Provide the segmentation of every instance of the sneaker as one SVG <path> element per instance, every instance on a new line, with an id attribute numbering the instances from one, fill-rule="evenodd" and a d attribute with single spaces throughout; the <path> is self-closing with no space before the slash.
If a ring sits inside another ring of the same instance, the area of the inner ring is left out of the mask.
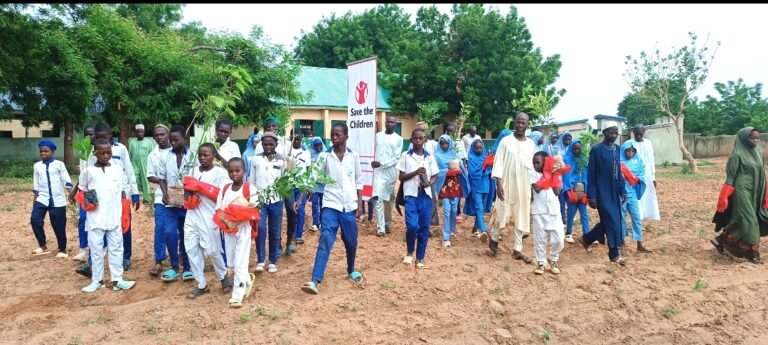
<path id="1" fill-rule="evenodd" d="M 443 248 L 446 248 L 451 247 L 451 243 L 448 239 L 448 241 L 443 241 L 443 245 L 442 243 Z"/>
<path id="2" fill-rule="evenodd" d="M 487 232 L 483 232 L 479 234 L 479 237 L 482 242 L 485 243 L 488 241 L 488 236 Z"/>
<path id="3" fill-rule="evenodd" d="M 452 238 L 456 238 L 456 233 L 454 232 L 455 233 L 451 233 L 450 236 Z"/>
<path id="4" fill-rule="evenodd" d="M 534 270 L 533 273 L 540 275 L 544 274 L 545 270 L 545 266 L 544 264 L 540 262 Z"/>
<path id="5" fill-rule="evenodd" d="M 556 275 L 561 273 L 561 271 L 560 269 L 557 261 L 551 261 L 550 264 L 551 268 L 551 272 Z"/>
<path id="6" fill-rule="evenodd" d="M 379 237 L 384 237 L 385 235 L 385 231 L 377 231 L 377 232 L 376 236 Z"/>
<path id="7" fill-rule="evenodd" d="M 282 247 L 278 249 L 277 253 L 277 257 L 282 257 L 285 253 L 284 254 L 284 250 Z"/>
<path id="8" fill-rule="evenodd" d="M 87 286 L 82 288 L 81 291 L 87 293 L 91 293 L 95 292 L 99 289 L 104 287 L 104 285 L 100 282 L 93 281 Z"/>
<path id="9" fill-rule="evenodd" d="M 135 286 L 135 281 L 120 280 L 115 283 L 113 287 L 113 291 L 128 290 Z"/>
<path id="10" fill-rule="evenodd" d="M 313 231 L 318 231 L 319 229 L 317 225 L 313 224 L 311 228 L 309 228 Z"/>
<path id="11" fill-rule="evenodd" d="M 78 254 L 71 259 L 74 261 L 79 261 L 84 262 L 88 260 L 88 253 L 87 248 L 80 248 Z"/>
<path id="12" fill-rule="evenodd" d="M 572 243 L 571 244 L 575 243 L 575 241 L 572 235 L 566 235 L 566 239 L 564 240 L 568 243 Z"/>
<path id="13" fill-rule="evenodd" d="M 391 230 L 389 225 L 385 225 L 385 233 L 387 234 L 391 233 Z"/>
<path id="14" fill-rule="evenodd" d="M 264 272 L 265 267 L 265 263 L 263 262 L 256 264 L 255 272 L 259 273 Z"/>
<path id="15" fill-rule="evenodd" d="M 289 244 L 286 249 L 286 252 L 289 254 L 296 253 L 296 246 L 293 244 Z"/>
<path id="16" fill-rule="evenodd" d="M 271 273 L 275 273 L 277 272 L 277 268 L 275 264 L 269 264 L 268 268 L 268 272 Z"/>
<path id="17" fill-rule="evenodd" d="M 123 270 L 126 271 L 130 270 L 131 266 L 131 260 L 129 259 L 124 259 L 123 262 Z"/>
<path id="18" fill-rule="evenodd" d="M 66 258 L 64 259 L 68 258 L 68 254 L 65 252 L 58 252 L 56 256 L 58 258 Z"/>
<path id="19" fill-rule="evenodd" d="M 90 266 L 86 263 L 77 268 L 75 271 L 75 272 L 88 278 L 91 278 L 92 276 L 92 272 Z"/>
<path id="20" fill-rule="evenodd" d="M 306 242 L 302 239 L 304 238 L 296 238 L 295 240 L 296 244 L 303 244 Z"/>
<path id="21" fill-rule="evenodd" d="M 188 299 L 194 299 L 210 292 L 210 288 L 206 287 L 202 289 L 195 287 L 187 296 Z"/>

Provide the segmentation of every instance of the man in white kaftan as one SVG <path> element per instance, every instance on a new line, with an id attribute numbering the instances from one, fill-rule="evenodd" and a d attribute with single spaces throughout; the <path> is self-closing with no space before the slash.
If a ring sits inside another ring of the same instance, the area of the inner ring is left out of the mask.
<path id="1" fill-rule="evenodd" d="M 386 117 L 385 130 L 376 134 L 376 152 L 375 161 L 371 164 L 375 169 L 373 191 L 372 197 L 376 198 L 375 209 L 377 224 L 377 236 L 382 236 L 386 233 L 390 233 L 390 225 L 392 221 L 392 201 L 394 201 L 394 188 L 397 178 L 397 173 L 396 166 L 400 159 L 403 145 L 403 138 L 394 131 L 397 119 L 393 114 Z"/>
<path id="2" fill-rule="evenodd" d="M 641 123 L 633 127 L 633 131 L 634 139 L 631 140 L 637 151 L 637 155 L 641 160 L 645 167 L 645 178 L 647 182 L 645 191 L 639 201 L 641 218 L 645 220 L 660 220 L 660 215 L 658 201 L 656 191 L 655 168 L 655 163 L 654 152 L 652 142 L 648 139 L 644 138 L 645 128 Z"/>
<path id="3" fill-rule="evenodd" d="M 533 168 L 532 162 L 536 144 L 524 135 L 529 119 L 526 113 L 518 113 L 515 118 L 515 127 L 513 135 L 509 135 L 502 140 L 495 154 L 492 176 L 497 182 L 497 199 L 493 205 L 490 221 L 490 238 L 489 245 L 492 256 L 498 252 L 498 243 L 501 232 L 510 222 L 514 223 L 514 258 L 528 263 L 532 261 L 521 253 L 523 236 L 530 232 L 531 197 L 531 184 L 536 181 L 530 181 L 530 172 Z"/>

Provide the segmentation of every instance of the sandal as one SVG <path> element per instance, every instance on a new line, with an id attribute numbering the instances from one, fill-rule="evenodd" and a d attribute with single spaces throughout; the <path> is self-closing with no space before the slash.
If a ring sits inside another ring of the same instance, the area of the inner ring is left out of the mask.
<path id="1" fill-rule="evenodd" d="M 174 281 L 178 279 L 178 273 L 172 268 L 168 270 L 162 275 L 161 280 L 165 282 L 170 282 Z"/>
<path id="2" fill-rule="evenodd" d="M 160 275 L 162 268 L 162 263 L 156 263 L 154 267 L 149 271 L 149 274 L 156 277 Z"/>
<path id="3" fill-rule="evenodd" d="M 589 244 L 588 244 L 585 242 L 583 237 L 582 237 L 578 239 L 579 242 L 584 248 L 587 252 L 587 253 L 591 253 L 592 251 L 592 246 Z"/>
<path id="4" fill-rule="evenodd" d="M 716 239 L 711 239 L 710 242 L 716 249 L 720 255 L 724 255 L 725 254 L 725 250 L 723 245 L 719 243 Z"/>
<path id="5" fill-rule="evenodd" d="M 250 279 L 250 282 L 246 284 L 246 289 L 244 297 L 244 299 L 247 299 L 250 295 L 252 291 L 253 284 L 255 280 L 256 277 L 255 274 L 251 273 L 249 275 Z"/>
<path id="6" fill-rule="evenodd" d="M 413 256 L 407 255 L 402 262 L 403 264 L 408 265 L 413 265 Z"/>
<path id="7" fill-rule="evenodd" d="M 349 277 L 350 279 L 358 284 L 363 284 L 364 280 L 364 279 L 361 273 L 357 271 L 355 271 L 351 273 L 350 272 Z"/>
<path id="8" fill-rule="evenodd" d="M 626 266 L 626 260 L 622 257 L 620 256 L 610 260 L 613 263 L 619 264 L 621 266 Z"/>
<path id="9" fill-rule="evenodd" d="M 241 300 L 236 300 L 238 299 L 231 298 L 228 302 L 228 303 L 229 308 L 235 308 L 233 309 L 241 308 L 243 305 Z"/>
<path id="10" fill-rule="evenodd" d="M 50 252 L 47 248 L 45 249 L 39 247 L 37 248 L 30 253 L 35 256 L 40 255 L 49 254 Z"/>
<path id="11" fill-rule="evenodd" d="M 515 259 L 518 260 L 524 261 L 527 264 L 531 264 L 533 260 L 527 257 L 521 253 L 520 254 L 519 252 L 515 254 Z"/>
<path id="12" fill-rule="evenodd" d="M 227 293 L 231 292 L 233 287 L 233 283 L 229 276 L 225 275 L 225 276 L 221 281 L 222 291 L 223 293 Z"/>
<path id="13" fill-rule="evenodd" d="M 319 292 L 316 285 L 313 281 L 308 281 L 302 285 L 301 290 L 307 293 L 312 294 L 318 294 Z"/>
<path id="14" fill-rule="evenodd" d="M 417 261 L 416 266 L 417 269 L 424 269 L 428 268 L 423 262 L 419 261 Z"/>
<path id="15" fill-rule="evenodd" d="M 207 286 L 206 288 L 200 289 L 201 288 L 196 288 L 190 292 L 187 296 L 188 299 L 194 299 L 208 293 L 210 293 L 210 290 Z"/>
<path id="16" fill-rule="evenodd" d="M 182 281 L 195 280 L 194 275 L 193 273 L 189 271 L 184 271 L 182 275 Z"/>

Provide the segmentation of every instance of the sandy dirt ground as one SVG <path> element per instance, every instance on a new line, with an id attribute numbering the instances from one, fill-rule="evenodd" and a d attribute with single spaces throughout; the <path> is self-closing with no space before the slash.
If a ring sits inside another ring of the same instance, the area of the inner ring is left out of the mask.
<path id="1" fill-rule="evenodd" d="M 216 282 L 210 294 L 193 301 L 184 297 L 194 286 L 194 281 L 165 283 L 147 274 L 152 265 L 153 221 L 148 208 L 142 208 L 133 218 L 133 267 L 125 276 L 138 282 L 133 290 L 120 292 L 104 289 L 90 295 L 79 291 L 89 280 L 74 273 L 77 263 L 49 255 L 32 257 L 27 253 L 37 247 L 28 222 L 33 198 L 25 186 L 0 186 L 0 343 L 25 344 L 507 344 L 768 344 L 768 267 L 718 256 L 708 241 L 713 235 L 711 221 L 720 187 L 724 180 L 724 159 L 716 159 L 696 176 L 680 174 L 680 167 L 659 168 L 658 184 L 662 221 L 645 224 L 645 243 L 654 253 L 636 254 L 634 241 L 628 238 L 625 253 L 629 264 L 624 268 L 608 263 L 606 247 L 599 246 L 589 255 L 577 244 L 567 244 L 561 256 L 562 275 L 533 275 L 533 266 L 511 259 L 511 240 L 502 241 L 502 254 L 495 258 L 486 255 L 486 246 L 470 236 L 471 220 L 459 224 L 458 238 L 450 249 L 441 248 L 439 239 L 430 240 L 427 252 L 428 269 L 420 270 L 400 264 L 405 252 L 403 218 L 396 214 L 392 235 L 376 238 L 374 223 L 361 222 L 357 266 L 367 279 L 362 289 L 346 279 L 344 249 L 340 239 L 336 242 L 319 295 L 308 295 L 299 288 L 310 276 L 319 234 L 308 230 L 297 254 L 279 259 L 279 272 L 258 274 L 252 294 L 242 309 L 227 309 L 228 295 L 224 295 Z M 68 244 L 70 257 L 77 253 L 76 212 L 68 212 Z M 525 240 L 524 253 L 533 257 L 532 237 Z M 55 239 L 46 220 L 50 247 L 55 249 Z M 251 269 L 255 266 L 255 250 L 252 246 Z M 216 279 L 206 264 L 209 281 Z"/>

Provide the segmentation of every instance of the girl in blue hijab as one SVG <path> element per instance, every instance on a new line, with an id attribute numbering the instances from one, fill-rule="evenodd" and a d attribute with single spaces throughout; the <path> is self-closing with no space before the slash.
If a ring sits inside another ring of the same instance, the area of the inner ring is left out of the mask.
<path id="1" fill-rule="evenodd" d="M 438 145 L 435 155 L 436 160 L 439 170 L 438 177 L 435 185 L 439 191 L 439 196 L 442 201 L 444 223 L 443 226 L 443 247 L 451 247 L 450 239 L 455 237 L 456 229 L 456 219 L 459 199 L 463 196 L 469 195 L 469 190 L 466 178 L 467 174 L 455 148 L 455 143 L 449 135 L 445 134 L 439 138 Z M 455 175 L 449 173 L 451 162 L 458 165 L 459 174 Z"/>
<path id="2" fill-rule="evenodd" d="M 587 211 L 587 205 L 586 192 L 588 177 L 588 161 L 581 141 L 577 137 L 565 151 L 564 160 L 565 164 L 571 166 L 571 170 L 566 174 L 562 176 L 563 182 L 563 188 L 561 195 L 565 196 L 567 205 L 566 230 L 566 242 L 571 243 L 575 243 L 572 235 L 573 229 L 573 222 L 577 211 L 579 211 L 582 227 L 582 234 L 589 233 L 589 219 Z"/>
<path id="3" fill-rule="evenodd" d="M 261 136 L 258 134 L 251 134 L 248 138 L 245 151 L 243 152 L 242 159 L 244 160 L 245 172 L 245 180 L 247 180 L 250 174 L 250 163 L 251 159 L 255 154 L 255 146 L 260 140 Z"/>
<path id="4" fill-rule="evenodd" d="M 645 190 L 645 168 L 642 160 L 637 157 L 637 149 L 633 146 L 635 141 L 626 141 L 621 147 L 621 158 L 622 172 L 625 178 L 625 191 L 627 196 L 627 200 L 622 206 L 622 229 L 624 237 L 628 236 L 628 231 L 626 221 L 626 215 L 629 213 L 632 225 L 632 234 L 633 240 L 637 242 L 637 252 L 642 253 L 651 252 L 643 246 L 642 239 L 642 211 L 638 201 L 642 196 Z"/>
<path id="5" fill-rule="evenodd" d="M 476 217 L 472 232 L 483 239 L 487 234 L 487 228 L 484 222 L 484 214 L 490 212 L 496 193 L 495 182 L 491 176 L 492 167 L 483 168 L 483 164 L 488 155 L 481 139 L 477 139 L 473 142 L 468 154 L 468 164 L 469 196 L 466 197 L 466 202 L 463 210 L 466 215 Z"/>
<path id="6" fill-rule="evenodd" d="M 314 231 L 318 231 L 321 225 L 321 212 L 324 189 L 324 185 L 319 184 L 312 193 L 311 204 L 312 202 L 312 214 L 313 224 L 311 229 Z M 326 148 L 322 139 L 318 137 L 314 137 L 311 141 L 311 146 L 310 150 L 312 164 L 316 164 L 320 153 L 326 151 Z"/>
<path id="7" fill-rule="evenodd" d="M 567 148 L 571 145 L 573 140 L 573 136 L 569 131 L 565 131 L 559 138 L 555 146 L 558 154 L 565 155 Z"/>
<path id="8" fill-rule="evenodd" d="M 544 146 L 542 142 L 542 140 L 543 134 L 539 131 L 532 131 L 528 136 L 534 143 L 535 144 L 535 148 L 534 153 L 542 151 L 544 151 Z"/>

